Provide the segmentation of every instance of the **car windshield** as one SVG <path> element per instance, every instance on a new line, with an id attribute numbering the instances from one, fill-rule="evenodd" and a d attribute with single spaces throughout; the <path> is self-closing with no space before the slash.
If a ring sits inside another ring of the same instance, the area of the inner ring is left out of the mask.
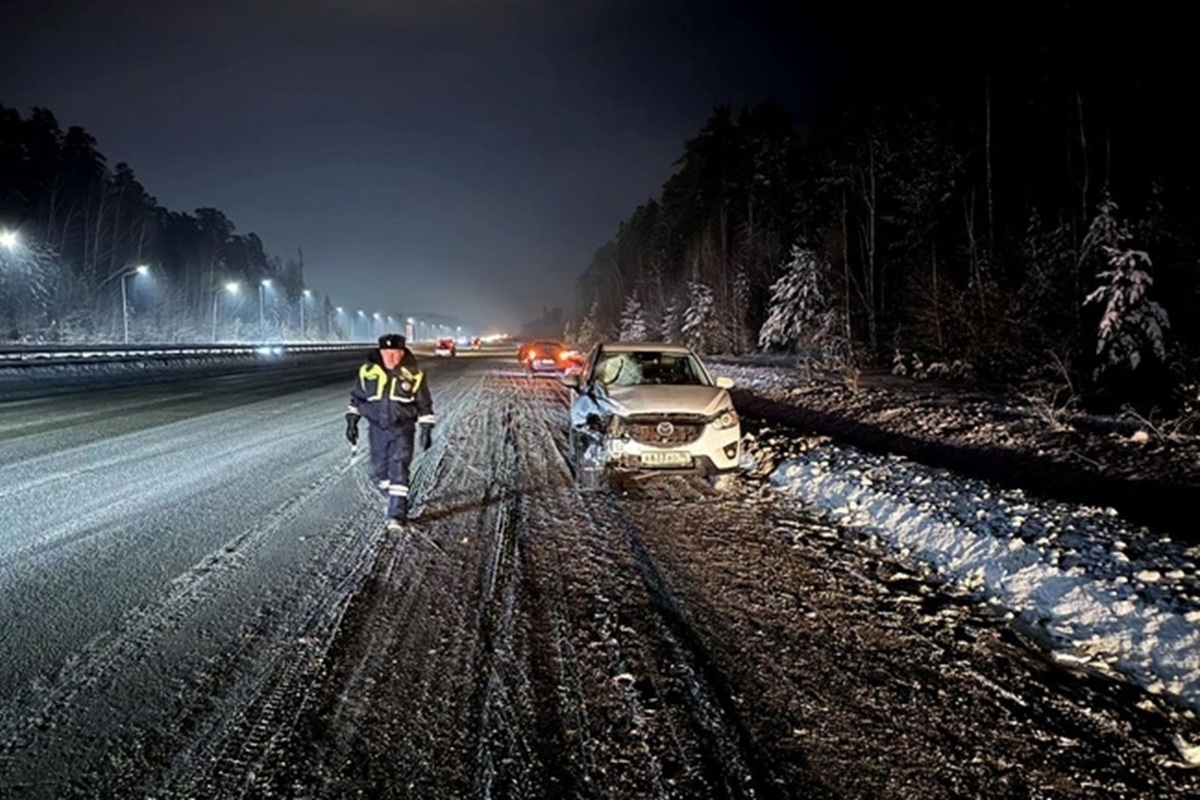
<path id="1" fill-rule="evenodd" d="M 627 386 L 646 385 L 710 385 L 707 377 L 696 359 L 692 355 L 652 351 L 641 352 L 601 353 L 593 374 L 596 380 L 605 385 Z"/>

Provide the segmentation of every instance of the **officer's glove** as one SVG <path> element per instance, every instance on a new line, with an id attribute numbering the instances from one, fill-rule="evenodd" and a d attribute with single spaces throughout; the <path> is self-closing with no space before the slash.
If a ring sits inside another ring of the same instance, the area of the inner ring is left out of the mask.
<path id="1" fill-rule="evenodd" d="M 345 414 L 346 424 L 346 428 L 345 435 L 348 442 L 353 446 L 357 446 L 358 436 L 358 423 L 361 415 L 351 413 Z"/>
<path id="2" fill-rule="evenodd" d="M 420 423 L 420 445 L 422 450 L 426 450 L 430 448 L 432 443 L 432 434 L 433 424 L 429 423 Z"/>

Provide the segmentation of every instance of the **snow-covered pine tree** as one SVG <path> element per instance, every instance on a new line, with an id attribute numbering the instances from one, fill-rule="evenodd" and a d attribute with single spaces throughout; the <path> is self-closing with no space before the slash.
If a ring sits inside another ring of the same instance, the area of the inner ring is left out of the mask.
<path id="1" fill-rule="evenodd" d="M 681 331 L 685 343 L 696 351 L 704 353 L 712 337 L 709 330 L 712 323 L 714 302 L 713 290 L 702 281 L 695 280 L 688 283 L 689 304 L 684 314 Z"/>
<path id="2" fill-rule="evenodd" d="M 1090 256 L 1095 255 L 1104 256 L 1106 247 L 1118 247 L 1122 241 L 1128 238 L 1128 233 L 1117 217 L 1118 207 L 1111 195 L 1106 191 L 1100 204 L 1097 215 L 1092 221 L 1081 245 L 1079 257 L 1080 266 L 1085 264 Z"/>
<path id="3" fill-rule="evenodd" d="M 662 342 L 671 343 L 678 341 L 677 333 L 681 324 L 677 298 L 672 297 L 665 308 L 663 314 L 659 335 Z"/>
<path id="4" fill-rule="evenodd" d="M 1085 304 L 1104 304 L 1105 309 L 1099 325 L 1096 355 L 1102 357 L 1095 376 L 1111 368 L 1127 367 L 1136 370 L 1148 348 L 1159 360 L 1165 360 L 1164 330 L 1169 327 L 1168 315 L 1160 305 L 1146 297 L 1153 280 L 1148 272 L 1152 262 L 1146 252 L 1122 247 L 1104 246 L 1104 252 L 1108 255 L 1109 269 L 1099 273 L 1099 278 L 1105 282 L 1086 297 Z"/>
<path id="5" fill-rule="evenodd" d="M 578 343 L 582 348 L 588 348 L 599 341 L 600 337 L 599 322 L 599 300 L 597 297 L 593 302 L 589 310 L 581 322 L 578 336 L 579 340 Z"/>
<path id="6" fill-rule="evenodd" d="M 816 253 L 812 250 L 796 245 L 791 250 L 790 259 L 781 276 L 771 287 L 768 316 L 759 333 L 759 346 L 764 349 L 775 347 L 791 351 L 813 344 L 828 333 L 831 321 L 830 304 L 822 289 L 822 267 Z"/>
<path id="7" fill-rule="evenodd" d="M 645 341 L 647 337 L 647 326 L 645 321 L 641 303 L 635 293 L 631 293 L 627 299 L 620 321 L 620 332 L 619 337 L 621 341 Z"/>

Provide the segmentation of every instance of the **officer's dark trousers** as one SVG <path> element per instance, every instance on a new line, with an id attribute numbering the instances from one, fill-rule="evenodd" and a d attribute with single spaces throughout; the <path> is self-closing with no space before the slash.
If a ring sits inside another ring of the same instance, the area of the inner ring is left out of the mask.
<path id="1" fill-rule="evenodd" d="M 369 441 L 372 472 L 380 492 L 388 498 L 388 518 L 406 518 L 409 506 L 409 488 L 410 466 L 414 450 L 415 425 L 408 425 L 398 429 L 389 430 L 371 425 L 369 431 Z"/>

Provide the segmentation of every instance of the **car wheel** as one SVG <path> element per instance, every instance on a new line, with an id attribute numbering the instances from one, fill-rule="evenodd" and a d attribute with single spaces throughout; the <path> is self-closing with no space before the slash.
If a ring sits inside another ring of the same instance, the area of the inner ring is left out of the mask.
<path id="1" fill-rule="evenodd" d="M 595 491 L 601 489 L 604 484 L 603 469 L 590 458 L 587 453 L 588 447 L 591 442 L 590 438 L 572 428 L 570 432 L 570 455 L 569 460 L 573 479 L 576 486 L 583 491 Z"/>

